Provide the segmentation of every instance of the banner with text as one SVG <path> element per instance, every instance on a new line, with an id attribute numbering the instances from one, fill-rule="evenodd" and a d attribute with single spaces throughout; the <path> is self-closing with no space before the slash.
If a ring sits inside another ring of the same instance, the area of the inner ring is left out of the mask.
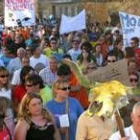
<path id="1" fill-rule="evenodd" d="M 130 41 L 132 37 L 136 37 L 140 38 L 140 16 L 138 16 L 122 12 L 119 12 L 120 19 L 122 27 L 123 35 L 123 42 L 125 47 L 130 46 Z"/>
<path id="2" fill-rule="evenodd" d="M 78 31 L 86 28 L 86 18 L 85 20 L 86 17 L 85 10 L 82 11 L 77 15 L 73 17 L 69 17 L 64 15 L 62 15 L 61 19 L 60 30 L 60 34 L 68 33 L 74 31 Z"/>
<path id="3" fill-rule="evenodd" d="M 34 4 L 34 0 L 5 0 L 5 9 L 4 20 L 5 26 L 9 27 L 20 26 L 28 26 L 35 25 L 35 13 Z"/>

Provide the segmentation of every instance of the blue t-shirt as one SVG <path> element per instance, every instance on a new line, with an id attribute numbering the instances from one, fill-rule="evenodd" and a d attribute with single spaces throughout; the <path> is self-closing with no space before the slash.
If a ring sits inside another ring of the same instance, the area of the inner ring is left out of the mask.
<path id="1" fill-rule="evenodd" d="M 69 107 L 67 108 L 69 108 L 68 113 L 69 121 L 70 125 L 69 130 L 69 140 L 75 140 L 76 131 L 77 123 L 79 116 L 83 113 L 83 109 L 81 105 L 77 99 L 72 98 L 68 98 L 68 103 Z M 61 115 L 65 114 L 65 105 L 66 105 L 65 101 L 60 103 L 61 102 L 56 102 L 54 99 L 50 101 L 46 104 L 46 106 L 54 116 L 55 117 L 58 128 L 60 128 L 60 124 L 58 116 Z M 62 139 L 63 140 L 64 140 L 64 135 L 61 135 Z"/>

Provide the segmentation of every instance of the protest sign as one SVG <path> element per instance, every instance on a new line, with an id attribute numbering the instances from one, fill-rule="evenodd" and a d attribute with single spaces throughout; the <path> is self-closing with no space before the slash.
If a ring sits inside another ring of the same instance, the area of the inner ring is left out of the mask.
<path id="1" fill-rule="evenodd" d="M 125 60 L 122 60 L 118 61 L 114 63 L 108 65 L 104 67 L 99 68 L 91 73 L 90 72 L 87 76 L 92 82 L 90 83 L 99 82 L 106 82 L 112 80 L 117 80 L 122 83 L 126 85 L 129 85 L 129 79 L 127 67 L 127 61 Z"/>
<path id="2" fill-rule="evenodd" d="M 28 26 L 35 25 L 35 15 L 34 4 L 34 0 L 5 0 L 5 9 L 4 20 L 5 26 L 9 27 L 20 26 Z"/>
<path id="3" fill-rule="evenodd" d="M 130 46 L 130 41 L 132 37 L 136 37 L 140 38 L 140 16 L 138 16 L 122 12 L 119 12 L 120 19 L 122 27 L 123 36 L 123 40 L 124 44 L 125 47 Z"/>
<path id="4" fill-rule="evenodd" d="M 62 15 L 61 19 L 60 30 L 60 34 L 68 33 L 74 31 L 78 31 L 86 28 L 86 22 L 85 15 L 86 17 L 85 12 L 85 10 L 84 10 L 77 15 L 73 17 L 69 17 L 64 15 Z"/>

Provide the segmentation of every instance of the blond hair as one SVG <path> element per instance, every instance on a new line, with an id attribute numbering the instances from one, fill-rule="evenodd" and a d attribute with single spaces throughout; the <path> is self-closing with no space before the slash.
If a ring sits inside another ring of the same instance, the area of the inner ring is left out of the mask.
<path id="1" fill-rule="evenodd" d="M 0 76 L 3 75 L 9 75 L 9 71 L 5 68 L 6 67 L 0 66 Z M 10 87 L 9 84 L 9 80 L 7 83 L 3 85 L 0 83 L 0 89 L 3 87 L 7 89 L 7 91 Z"/>
<path id="2" fill-rule="evenodd" d="M 23 97 L 19 107 L 19 114 L 18 115 L 19 119 L 25 119 L 30 125 L 31 121 L 31 115 L 28 109 L 28 107 L 32 99 L 36 98 L 41 100 L 42 105 L 43 104 L 43 100 L 42 100 L 41 96 L 36 93 L 28 93 L 23 96 L 25 97 Z M 53 122 L 53 120 L 50 113 L 47 109 L 43 108 L 42 109 L 42 113 L 43 117 L 47 119 L 48 122 Z"/>

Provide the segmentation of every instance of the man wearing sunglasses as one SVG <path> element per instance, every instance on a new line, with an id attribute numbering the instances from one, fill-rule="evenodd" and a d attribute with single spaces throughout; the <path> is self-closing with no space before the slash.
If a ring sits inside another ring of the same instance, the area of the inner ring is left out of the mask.
<path id="1" fill-rule="evenodd" d="M 63 65 L 60 65 L 57 72 L 58 78 L 59 79 L 67 79 L 69 82 L 69 84 L 71 87 L 69 94 L 69 96 L 78 99 L 76 100 L 80 100 L 79 101 L 85 110 L 87 108 L 89 104 L 87 94 L 86 89 L 79 84 L 78 81 L 75 76 L 71 71 L 69 66 L 65 64 L 61 64 Z"/>
<path id="2" fill-rule="evenodd" d="M 50 43 L 51 47 L 46 48 L 45 53 L 46 56 L 48 57 L 55 56 L 56 57 L 58 62 L 61 61 L 62 57 L 64 54 L 63 50 L 59 47 L 57 39 L 53 37 L 52 39 L 51 37 Z"/>

